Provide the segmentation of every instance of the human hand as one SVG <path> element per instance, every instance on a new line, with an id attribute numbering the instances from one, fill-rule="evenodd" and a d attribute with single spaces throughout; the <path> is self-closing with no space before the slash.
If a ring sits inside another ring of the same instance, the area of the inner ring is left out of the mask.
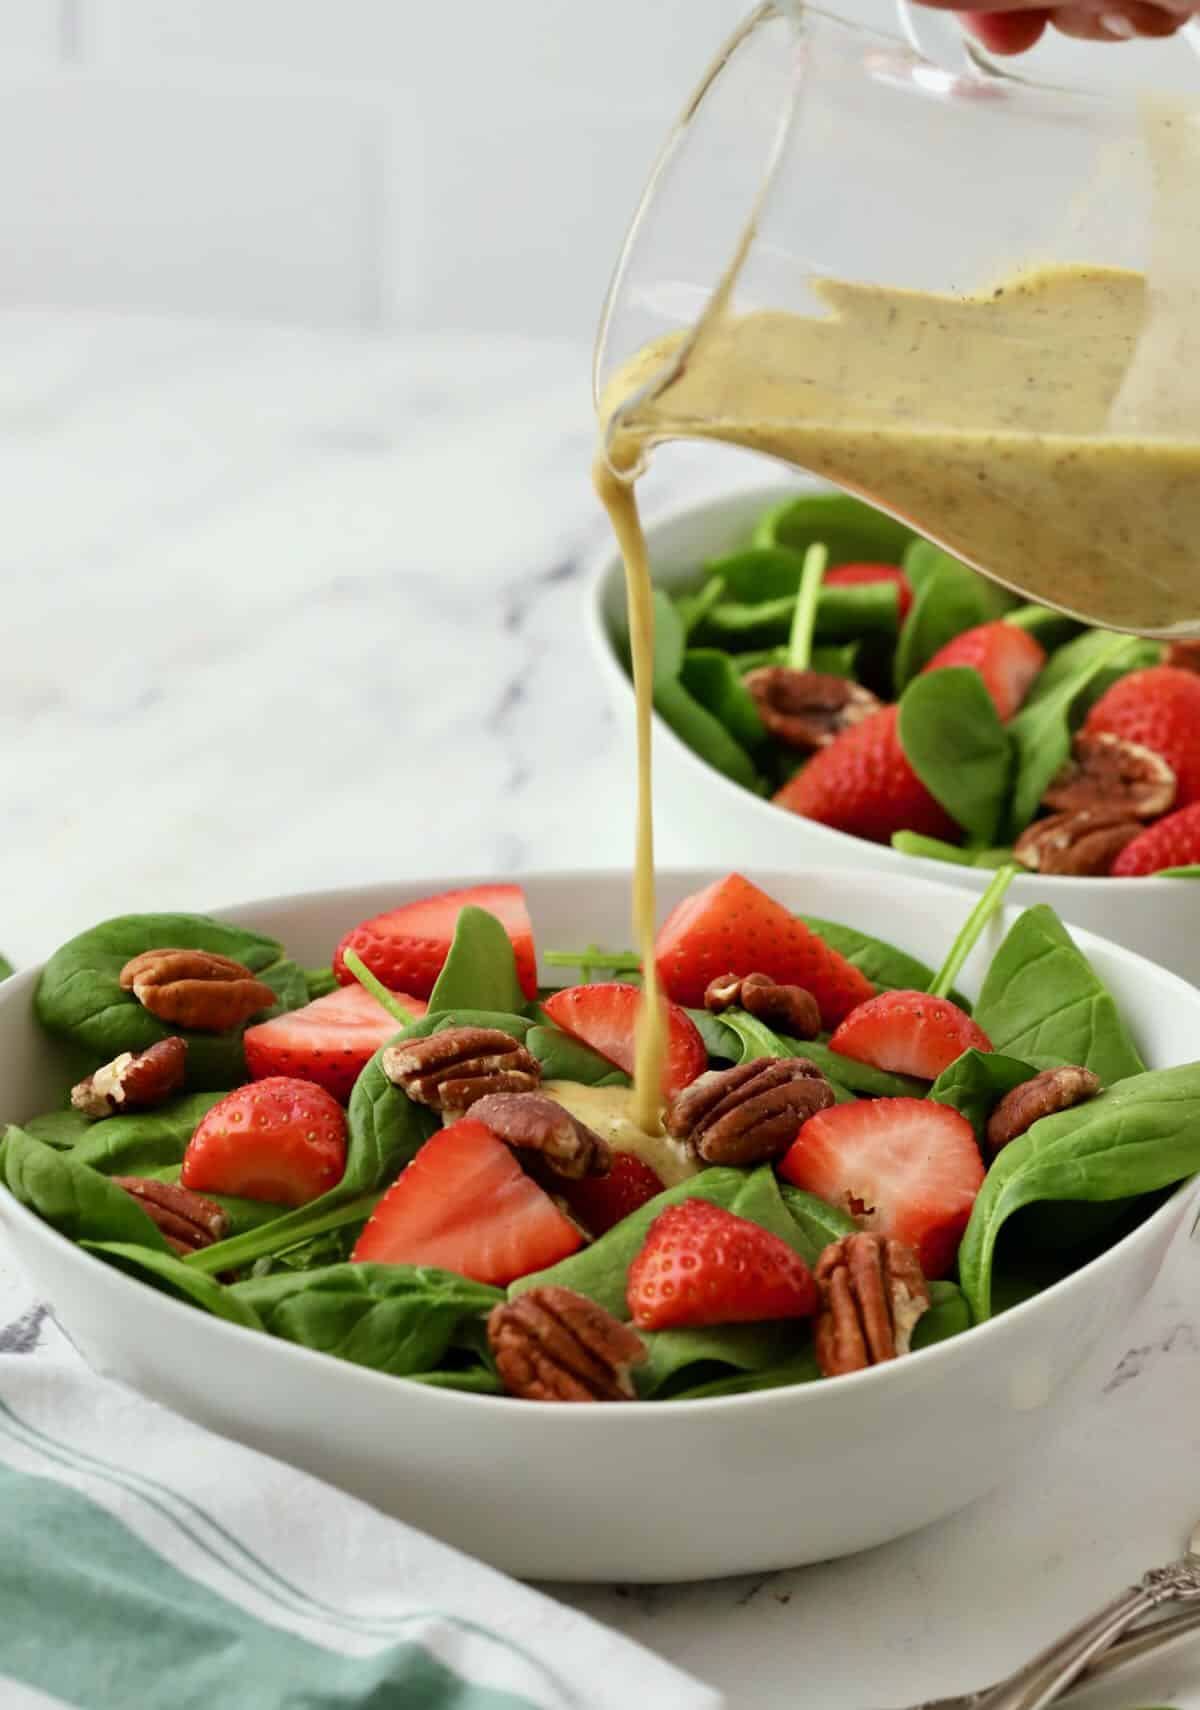
<path id="1" fill-rule="evenodd" d="M 1161 38 L 1174 34 L 1193 14 L 1200 14 L 1200 0 L 1069 0 L 1063 4 L 1046 4 L 1046 0 L 986 0 L 977 8 L 962 12 L 955 0 L 921 0 L 924 4 L 957 11 L 962 21 L 987 49 L 998 54 L 1017 54 L 1032 48 L 1049 26 L 1076 39 L 1109 43 L 1138 37 Z"/>

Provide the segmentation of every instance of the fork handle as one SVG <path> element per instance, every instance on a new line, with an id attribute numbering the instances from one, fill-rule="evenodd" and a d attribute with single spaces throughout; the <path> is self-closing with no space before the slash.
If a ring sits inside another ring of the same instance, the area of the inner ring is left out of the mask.
<path id="1" fill-rule="evenodd" d="M 1127 1589 L 1094 1614 L 1084 1619 L 1005 1681 L 975 1700 L 974 1710 L 1041 1710 L 1055 1701 L 1100 1654 L 1163 1599 L 1155 1591 L 1141 1586 Z"/>

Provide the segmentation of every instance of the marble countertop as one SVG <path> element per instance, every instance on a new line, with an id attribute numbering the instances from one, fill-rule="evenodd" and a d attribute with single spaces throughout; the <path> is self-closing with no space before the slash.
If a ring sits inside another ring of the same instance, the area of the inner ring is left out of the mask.
<path id="1" fill-rule="evenodd" d="M 536 340 L 400 339 L 176 319 L 31 311 L 0 315 L 0 563 L 5 641 L 0 683 L 5 822 L 0 948 L 20 965 L 102 915 L 142 907 L 205 908 L 264 893 L 396 877 L 625 864 L 633 841 L 630 763 L 592 668 L 581 613 L 585 560 L 606 538 L 586 477 L 591 434 L 587 352 Z M 1176 1554 L 1200 1508 L 1200 1370 L 1194 1250 L 1176 1247 L 1104 1390 L 1010 1487 L 927 1533 L 846 1562 L 701 1586 L 557 1588 L 559 1594 L 724 1689 L 734 1710 L 880 1710 L 987 1682 L 1147 1566 Z M 1092 1710 L 1200 1709 L 1200 1642 L 1078 1701 Z M 662 458 L 651 504 L 763 476 L 750 459 L 690 450 Z M 0 1256 L 0 1347 L 54 1350 L 59 1335 Z M 689 858 L 663 826 L 660 859 Z"/>

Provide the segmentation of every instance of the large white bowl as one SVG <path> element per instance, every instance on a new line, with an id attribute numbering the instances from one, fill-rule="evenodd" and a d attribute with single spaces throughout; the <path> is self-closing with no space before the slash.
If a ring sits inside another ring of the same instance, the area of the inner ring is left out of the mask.
<path id="1" fill-rule="evenodd" d="M 655 790 L 660 822 L 686 841 L 686 859 L 730 865 L 861 867 L 888 873 L 918 874 L 979 893 L 993 876 L 990 872 L 907 855 L 792 814 L 742 787 L 695 755 L 661 718 L 655 717 Z M 1065 919 L 1106 935 L 1200 984 L 1200 883 L 1179 880 L 1042 877 L 1032 874 L 1016 878 L 1009 897 L 1021 906 L 1046 901 Z M 646 528 L 654 581 L 667 592 L 695 586 L 703 562 L 745 546 L 758 519 L 772 505 L 805 492 L 833 490 L 809 480 L 745 491 L 671 511 Z M 595 654 L 632 752 L 634 737 L 633 689 L 617 649 L 627 633 L 622 565 L 614 549 L 597 555 L 589 582 L 588 618 Z"/>
<path id="2" fill-rule="evenodd" d="M 909 1532 L 956 1510 L 1008 1478 L 1060 1417 L 1086 1397 L 1119 1355 L 1124 1326 L 1148 1290 L 1197 1193 L 1190 1183 L 1110 1251 L 1038 1297 L 964 1335 L 891 1365 L 827 1383 L 708 1401 L 559 1407 L 438 1391 L 361 1368 L 206 1316 L 90 1257 L 0 1191 L 0 1223 L 58 1320 L 92 1364 L 205 1425 L 290 1461 L 521 1577 L 573 1580 L 679 1580 L 770 1569 L 848 1554 Z M 964 911 L 964 894 L 899 872 L 868 887 L 858 872 L 757 873 L 760 884 L 790 907 L 853 923 L 935 963 Z M 1111 989 L 1154 1067 L 1193 1059 L 1200 1034 L 1200 993 L 1131 953 L 1081 932 L 1079 942 Z M 278 935 L 305 966 L 318 964 L 352 922 L 459 880 L 438 880 L 269 900 L 225 912 L 225 917 Z M 629 877 L 611 873 L 525 878 L 540 945 L 627 941 Z M 36 969 L 0 984 L 0 1050 L 5 1118 L 27 1118 L 62 1094 L 52 1055 L 30 1012 Z M 1015 910 L 988 929 L 960 978 L 972 993 Z M 659 876 L 664 911 L 714 875 L 668 871 Z"/>

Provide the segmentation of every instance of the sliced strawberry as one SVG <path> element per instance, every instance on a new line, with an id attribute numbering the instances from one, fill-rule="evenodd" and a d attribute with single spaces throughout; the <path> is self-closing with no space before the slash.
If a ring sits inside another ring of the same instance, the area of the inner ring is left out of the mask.
<path id="1" fill-rule="evenodd" d="M 834 1027 L 850 1010 L 873 994 L 874 988 L 866 976 L 759 888 L 735 872 L 679 903 L 668 917 L 656 939 L 656 959 L 664 989 L 675 1002 L 693 1007 L 702 1006 L 707 985 L 717 975 L 762 972 L 779 982 L 805 987 L 817 1001 L 824 1027 Z"/>
<path id="2" fill-rule="evenodd" d="M 1177 783 L 1175 807 L 1181 809 L 1200 799 L 1200 677 L 1194 671 L 1163 665 L 1132 672 L 1117 681 L 1093 706 L 1083 726 L 1088 734 L 1107 733 L 1144 746 L 1159 755 L 1175 771 Z"/>
<path id="3" fill-rule="evenodd" d="M 181 1185 L 201 1193 L 218 1193 L 294 1207 L 308 1203 L 339 1183 L 345 1169 L 347 1125 L 344 1111 L 328 1091 L 306 1079 L 274 1077 L 237 1088 L 207 1112 L 192 1135 L 184 1155 L 180 1176 Z"/>
<path id="4" fill-rule="evenodd" d="M 582 1245 L 581 1233 L 521 1167 L 511 1151 L 481 1123 L 468 1117 L 451 1124 L 428 1140 L 376 1207 L 352 1251 L 352 1261 L 433 1266 L 500 1287 L 567 1257 Z"/>
<path id="5" fill-rule="evenodd" d="M 858 1007 L 837 1027 L 830 1040 L 830 1048 L 843 1055 L 884 1070 L 933 1080 L 969 1047 L 989 1053 L 993 1047 L 984 1032 L 952 1001 L 911 990 L 892 990 L 878 994 Z"/>
<path id="6" fill-rule="evenodd" d="M 533 1000 L 537 991 L 536 957 L 530 920 L 522 887 L 511 884 L 481 885 L 422 899 L 362 922 L 345 935 L 334 954 L 333 965 L 338 982 L 347 986 L 354 978 L 343 962 L 345 950 L 354 950 L 369 970 L 389 989 L 428 997 L 447 957 L 461 908 L 471 904 L 493 914 L 503 925 L 513 945 L 518 975 L 525 996 Z"/>
<path id="7" fill-rule="evenodd" d="M 897 730 L 898 708 L 892 704 L 841 732 L 828 746 L 818 751 L 773 798 L 778 806 L 864 839 L 887 843 L 896 831 L 907 830 L 948 841 L 959 841 L 962 831 L 918 779 L 904 753 Z"/>
<path id="8" fill-rule="evenodd" d="M 247 1029 L 244 1038 L 246 1062 L 252 1079 L 260 1080 L 273 1076 L 290 1076 L 314 1082 L 344 1104 L 348 1102 L 355 1081 L 376 1050 L 396 1034 L 402 1025 L 362 987 L 356 983 L 336 990 L 302 1008 Z M 427 1013 L 424 1001 L 399 992 L 396 1000 L 416 1018 Z"/>
<path id="9" fill-rule="evenodd" d="M 985 1173 L 971 1123 L 951 1107 L 921 1099 L 887 1098 L 858 1101 L 829 1108 L 810 1118 L 777 1168 L 785 1179 L 852 1214 L 863 1228 L 905 1241 L 918 1251 L 925 1275 L 938 1278 L 950 1269 Z"/>
<path id="10" fill-rule="evenodd" d="M 1111 875 L 1117 877 L 1147 876 L 1166 868 L 1200 863 L 1200 802 L 1195 802 L 1190 806 L 1170 814 L 1143 830 L 1123 848 L 1110 868 Z"/>
<path id="11" fill-rule="evenodd" d="M 643 994 L 638 987 L 616 982 L 605 982 L 562 989 L 546 999 L 543 1007 L 556 1025 L 629 1074 L 635 1066 L 635 1029 Z M 707 1052 L 695 1024 L 677 1004 L 667 1004 L 667 1055 L 663 1077 L 663 1095 L 670 1099 L 707 1069 Z"/>
<path id="12" fill-rule="evenodd" d="M 634 1154 L 615 1152 L 609 1174 L 602 1176 L 591 1176 L 576 1180 L 563 1179 L 559 1193 L 574 1218 L 597 1238 L 662 1192 L 664 1185 L 654 1171 Z"/>
<path id="13" fill-rule="evenodd" d="M 825 572 L 823 582 L 825 586 L 858 585 L 886 582 L 894 582 L 898 591 L 898 622 L 903 623 L 911 607 L 913 596 L 911 585 L 904 571 L 898 566 L 880 563 L 857 563 L 842 564 Z"/>
<path id="14" fill-rule="evenodd" d="M 805 1317 L 816 1311 L 815 1281 L 801 1257 L 777 1235 L 720 1207 L 696 1197 L 668 1207 L 651 1224 L 642 1247 L 628 1269 L 627 1300 L 635 1326 L 647 1330 Z"/>
<path id="15" fill-rule="evenodd" d="M 1033 636 L 1018 626 L 999 620 L 963 631 L 940 649 L 923 669 L 928 672 L 947 667 L 968 667 L 979 673 L 1001 720 L 1007 721 L 1018 710 L 1046 662 L 1046 652 Z"/>

